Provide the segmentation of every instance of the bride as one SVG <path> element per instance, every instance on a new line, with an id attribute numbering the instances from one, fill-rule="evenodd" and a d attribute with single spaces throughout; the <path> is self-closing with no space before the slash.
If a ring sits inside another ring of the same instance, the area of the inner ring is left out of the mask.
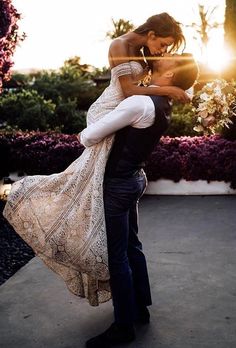
<path id="1" fill-rule="evenodd" d="M 81 297 L 86 297 L 91 305 L 95 306 L 110 299 L 111 295 L 109 283 L 109 278 L 105 223 L 103 205 L 103 178 L 107 160 L 113 141 L 114 136 L 109 136 L 98 144 L 85 149 L 81 156 L 77 159 L 64 171 L 56 174 L 28 176 L 14 183 L 3 213 L 15 230 L 32 248 L 47 266 L 62 277 L 70 291 Z M 95 122 L 114 109 L 127 96 L 142 94 L 147 95 L 166 95 L 176 100 L 188 101 L 188 97 L 183 90 L 173 86 L 165 87 L 139 87 L 137 81 L 147 72 L 145 59 L 142 54 L 142 48 L 148 50 L 151 56 L 161 55 L 169 49 L 174 51 L 185 41 L 179 24 L 165 12 L 148 18 L 146 22 L 133 31 L 113 40 L 109 49 L 109 62 L 111 70 L 111 82 L 98 99 L 93 103 L 88 111 L 87 120 L 88 125 Z"/>

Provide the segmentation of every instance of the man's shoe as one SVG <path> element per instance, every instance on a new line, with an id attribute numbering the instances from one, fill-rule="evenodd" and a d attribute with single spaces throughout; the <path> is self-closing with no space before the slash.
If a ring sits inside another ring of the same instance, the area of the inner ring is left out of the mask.
<path id="1" fill-rule="evenodd" d="M 133 325 L 128 327 L 124 326 L 120 326 L 115 323 L 113 323 L 106 331 L 99 335 L 93 338 L 89 339 L 86 343 L 86 348 L 109 348 L 117 344 L 122 344 L 132 342 L 135 338 L 135 333 Z"/>
<path id="2" fill-rule="evenodd" d="M 139 307 L 138 310 L 135 322 L 137 323 L 144 324 L 148 324 L 150 321 L 150 314 L 148 308 L 145 306 L 141 306 L 143 307 Z"/>

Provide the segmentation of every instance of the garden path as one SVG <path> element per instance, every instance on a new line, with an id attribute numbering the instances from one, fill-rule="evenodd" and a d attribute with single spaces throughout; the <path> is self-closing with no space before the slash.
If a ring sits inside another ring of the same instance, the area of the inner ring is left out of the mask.
<path id="1" fill-rule="evenodd" d="M 137 328 L 137 341 L 129 346 L 131 348 L 236 348 L 236 278 L 235 274 L 236 258 L 236 216 L 235 212 L 236 196 L 144 196 L 140 203 L 140 234 L 148 261 L 153 300 L 150 325 Z M 85 300 L 78 298 L 69 292 L 59 277 L 46 268 L 36 256 L 31 261 L 0 287 L 0 335 L 2 348 L 67 348 L 84 347 L 84 341 L 105 329 L 112 322 L 112 310 L 111 301 L 98 307 L 90 307 Z"/>

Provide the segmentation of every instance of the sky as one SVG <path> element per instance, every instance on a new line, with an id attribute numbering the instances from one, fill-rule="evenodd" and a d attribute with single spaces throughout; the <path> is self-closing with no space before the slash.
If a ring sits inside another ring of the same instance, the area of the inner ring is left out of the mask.
<path id="1" fill-rule="evenodd" d="M 19 22 L 20 30 L 25 32 L 27 37 L 20 45 L 17 49 L 14 56 L 14 69 L 18 70 L 25 69 L 56 69 L 63 65 L 64 60 L 77 55 L 81 57 L 81 64 L 90 64 L 96 67 L 108 66 L 108 48 L 111 41 L 106 37 L 106 33 L 113 28 L 111 19 L 117 20 L 121 18 L 130 21 L 136 26 L 143 24 L 148 17 L 155 14 L 163 12 L 167 12 L 177 20 L 186 25 L 199 21 L 198 16 L 197 4 L 202 0 L 146 0 L 142 1 L 132 0 L 106 1 L 108 0 L 86 0 L 82 1 L 74 0 L 12 0 L 13 4 L 18 11 L 23 16 Z M 201 2 L 208 8 L 218 7 L 214 13 L 214 20 L 223 23 L 224 19 L 225 0 L 206 0 Z M 211 49 L 212 56 L 214 50 L 218 52 L 219 62 L 223 60 L 219 56 L 219 52 L 223 52 L 223 29 L 212 30 Z M 189 28 L 183 29 L 187 39 L 187 51 L 194 53 L 197 59 L 200 57 L 200 49 L 197 41 L 193 39 L 193 31 Z"/>

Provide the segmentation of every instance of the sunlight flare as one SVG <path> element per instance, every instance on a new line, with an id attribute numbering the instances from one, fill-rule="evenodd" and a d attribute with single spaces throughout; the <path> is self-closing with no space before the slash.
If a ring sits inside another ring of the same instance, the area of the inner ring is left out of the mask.
<path id="1" fill-rule="evenodd" d="M 210 69 L 214 70 L 215 71 L 220 72 L 225 69 L 230 62 L 231 58 L 230 51 L 224 48 L 220 50 L 216 47 L 212 48 L 213 47 L 209 47 L 207 50 L 206 55 L 206 62 Z"/>

